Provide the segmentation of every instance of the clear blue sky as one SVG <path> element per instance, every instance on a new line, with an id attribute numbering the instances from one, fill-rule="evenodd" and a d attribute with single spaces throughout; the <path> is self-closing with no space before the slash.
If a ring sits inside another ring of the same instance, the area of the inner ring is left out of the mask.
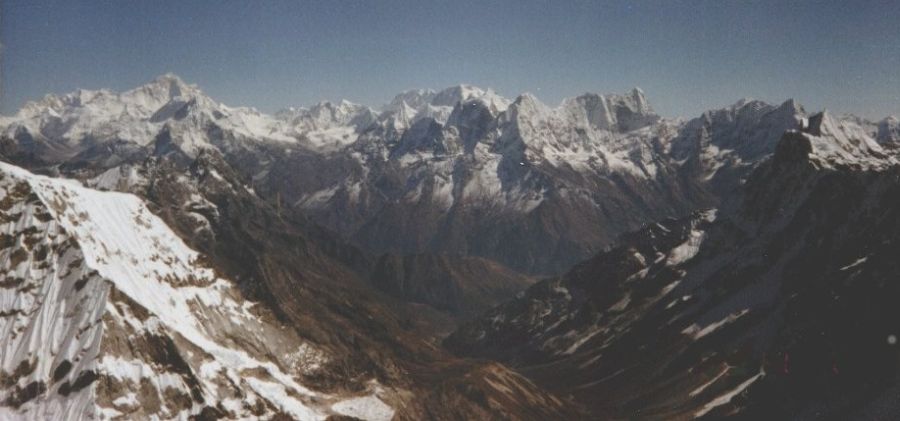
<path id="1" fill-rule="evenodd" d="M 459 1 L 435 3 L 424 1 L 71 1 L 3 0 L 0 6 L 0 41 L 2 45 L 0 113 L 11 114 L 27 100 L 80 88 L 125 90 L 172 71 L 225 104 L 254 106 L 264 111 L 343 98 L 371 105 L 380 105 L 402 90 L 422 87 L 439 88 L 463 82 L 491 88 L 511 98 L 527 90 L 553 106 L 563 98 L 586 92 L 618 92 L 640 85 L 659 112 L 668 116 L 694 116 L 706 109 L 731 104 L 743 96 L 778 102 L 793 96 L 810 109 L 828 108 L 837 112 L 852 112 L 873 118 L 900 113 L 900 1 L 639 1 L 635 2 L 493 1 Z"/>

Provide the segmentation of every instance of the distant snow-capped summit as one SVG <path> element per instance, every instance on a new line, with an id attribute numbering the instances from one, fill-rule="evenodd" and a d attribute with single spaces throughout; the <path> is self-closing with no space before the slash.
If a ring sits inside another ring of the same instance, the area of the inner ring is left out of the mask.
<path id="1" fill-rule="evenodd" d="M 800 130 L 787 132 L 779 144 L 777 158 L 792 156 L 811 160 L 818 165 L 826 167 L 832 167 L 836 165 L 852 165 L 863 168 L 879 168 L 897 164 L 896 159 L 888 154 L 877 141 L 870 136 L 863 127 L 855 122 L 847 120 L 842 121 L 836 120 L 827 110 L 809 117 L 805 122 L 805 126 Z"/>
<path id="2" fill-rule="evenodd" d="M 250 108 L 231 108 L 212 100 L 197 87 L 186 83 L 175 75 L 166 74 L 142 86 L 120 93 L 103 90 L 96 91 L 80 90 L 63 96 L 49 95 L 41 100 L 28 103 L 16 115 L 3 119 L 5 136 L 15 138 L 25 136 L 32 140 L 62 151 L 64 156 L 82 149 L 110 142 L 123 141 L 144 147 L 154 141 L 164 129 L 178 133 L 179 141 L 186 153 L 193 155 L 200 148 L 210 148 L 213 142 L 207 134 L 212 126 L 238 136 L 270 141 L 291 142 L 295 140 L 278 128 L 278 120 Z"/>
<path id="3" fill-rule="evenodd" d="M 464 104 L 471 101 L 479 101 L 486 105 L 495 115 L 505 110 L 510 101 L 497 94 L 492 89 L 483 89 L 471 85 L 461 84 L 438 91 L 427 89 L 409 90 L 396 95 L 392 101 L 383 108 L 382 118 L 389 119 L 394 126 L 400 128 L 408 128 L 417 121 L 424 118 L 432 118 L 442 124 L 446 122 L 455 107 L 460 104 Z"/>
<path id="4" fill-rule="evenodd" d="M 251 108 L 231 107 L 218 103 L 174 75 L 164 75 L 145 85 L 126 92 L 84 91 L 31 103 L 17 115 L 0 120 L 0 152 L 8 156 L 34 160 L 48 166 L 75 162 L 109 166 L 141 156 L 177 153 L 193 158 L 206 149 L 221 152 L 263 194 L 270 194 L 308 212 L 316 221 L 377 251 L 464 251 L 531 272 L 551 272 L 578 261 L 622 232 L 663 216 L 682 216 L 699 206 L 712 204 L 732 193 L 760 163 L 771 156 L 785 131 L 809 128 L 809 116 L 796 100 L 776 105 L 748 98 L 689 120 L 665 119 L 656 113 L 644 92 L 637 87 L 621 94 L 585 93 L 550 107 L 528 92 L 510 101 L 491 90 L 463 84 L 438 90 L 421 89 L 402 92 L 380 110 L 349 102 L 322 102 L 309 107 L 285 109 L 271 116 Z M 878 123 L 831 118 L 825 128 L 867 146 L 870 138 L 887 145 L 897 138 L 896 119 Z M 475 218 L 481 211 L 496 219 L 479 226 Z M 504 250 L 502 244 L 512 241 L 523 246 L 522 250 Z M 552 220 L 577 209 L 564 224 Z M 410 215 L 415 206 L 423 216 Z M 398 234 L 390 237 L 379 234 L 386 231 Z"/>

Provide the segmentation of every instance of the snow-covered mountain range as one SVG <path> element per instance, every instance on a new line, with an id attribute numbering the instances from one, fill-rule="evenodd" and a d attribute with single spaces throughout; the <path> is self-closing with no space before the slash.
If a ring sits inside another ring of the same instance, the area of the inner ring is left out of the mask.
<path id="1" fill-rule="evenodd" d="M 370 251 L 402 253 L 434 252 L 484 257 L 530 274 L 558 273 L 606 246 L 620 234 L 662 217 L 687 215 L 693 210 L 714 205 L 733 190 L 753 167 L 772 153 L 783 130 L 799 128 L 807 114 L 794 100 L 775 106 L 748 99 L 687 121 L 656 116 L 642 90 L 636 89 L 623 95 L 583 94 L 550 108 L 528 93 L 509 101 L 490 90 L 463 85 L 439 91 L 419 90 L 404 92 L 379 110 L 347 102 L 323 103 L 307 108 L 287 109 L 270 116 L 250 109 L 221 105 L 173 75 L 165 75 L 146 85 L 123 93 L 83 91 L 30 103 L 14 116 L 3 118 L 3 153 L 42 167 L 78 167 L 86 177 L 126 162 L 175 149 L 191 158 L 202 150 L 218 150 L 260 196 L 302 209 L 311 219 Z M 874 123 L 848 116 L 839 124 L 852 125 L 884 145 L 896 142 L 896 118 Z"/>
<path id="2" fill-rule="evenodd" d="M 893 334 L 891 266 L 899 126 L 896 117 L 875 122 L 823 112 L 811 115 L 794 99 L 776 105 L 747 99 L 689 120 L 659 117 L 640 88 L 620 95 L 586 93 L 551 107 L 528 93 L 512 99 L 472 86 L 406 91 L 378 109 L 344 101 L 268 113 L 223 105 L 171 74 L 140 87 L 122 93 L 82 90 L 29 103 L 15 115 L 0 117 L 0 332 L 0 418 L 124 418 L 469 419 L 693 418 L 731 415 L 757 417 L 801 416 L 859 408 L 879 417 L 897 386 L 887 377 L 873 376 L 874 364 L 889 365 L 892 348 L 842 346 L 840 342 Z M 809 398 L 802 388 L 822 381 L 827 359 L 846 375 L 831 380 L 837 389 Z M 801 362 L 796 377 L 775 373 L 776 359 Z M 852 336 L 859 323 L 875 323 L 874 336 Z M 814 317 L 826 311 L 845 318 L 823 326 Z M 440 339 L 462 324 L 444 344 L 458 355 L 443 350 Z M 810 338 L 824 331 L 826 347 Z"/>

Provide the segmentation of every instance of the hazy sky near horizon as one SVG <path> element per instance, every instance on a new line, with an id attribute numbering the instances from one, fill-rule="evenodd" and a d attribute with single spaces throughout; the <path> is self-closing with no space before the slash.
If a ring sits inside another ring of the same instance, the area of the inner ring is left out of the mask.
<path id="1" fill-rule="evenodd" d="M 622 92 L 639 85 L 661 115 L 690 117 L 748 96 L 775 103 L 794 97 L 809 110 L 827 109 L 875 118 L 900 114 L 900 1 L 527 1 L 462 1 L 446 2 L 406 1 L 79 1 L 5 0 L 0 3 L 0 72 L 0 114 L 12 114 L 26 101 L 79 88 L 127 90 L 169 71 L 200 87 L 214 99 L 232 106 L 247 105 L 269 112 L 285 107 L 342 99 L 377 106 L 390 100 L 394 94 L 412 88 L 438 88 L 463 83 L 492 88 L 510 98 L 529 91 L 550 105 L 585 92 Z"/>

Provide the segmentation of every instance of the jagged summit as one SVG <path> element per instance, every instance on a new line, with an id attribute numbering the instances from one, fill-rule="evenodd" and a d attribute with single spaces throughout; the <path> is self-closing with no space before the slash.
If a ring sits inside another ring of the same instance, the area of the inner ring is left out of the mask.
<path id="1" fill-rule="evenodd" d="M 211 132 L 222 131 L 230 133 L 235 140 L 251 139 L 255 142 L 295 142 L 289 131 L 281 129 L 275 118 L 261 113 L 251 108 L 231 108 L 215 101 L 204 94 L 197 86 L 188 84 L 174 74 L 165 74 L 141 86 L 119 93 L 103 90 L 95 91 L 81 90 L 62 96 L 49 95 L 40 101 L 29 103 L 13 117 L 1 119 L 3 136 L 17 140 L 16 148 L 27 148 L 18 152 L 30 153 L 28 149 L 46 150 L 45 159 L 52 153 L 54 159 L 70 157 L 81 150 L 108 144 L 123 143 L 132 147 L 143 147 L 153 143 L 162 133 L 173 133 L 177 144 L 189 155 L 195 155 L 198 149 L 212 147 Z"/>
<path id="2" fill-rule="evenodd" d="M 442 124 L 445 124 L 456 106 L 473 101 L 478 101 L 486 105 L 494 115 L 506 110 L 509 104 L 509 100 L 497 94 L 491 89 L 483 89 L 469 84 L 460 84 L 437 91 L 429 89 L 418 89 L 405 91 L 395 96 L 393 100 L 382 109 L 382 119 L 390 122 L 394 127 L 402 130 L 410 127 L 417 121 L 424 118 L 431 118 Z"/>
<path id="3" fill-rule="evenodd" d="M 835 131 L 835 123 L 827 109 L 824 110 L 809 117 L 807 124 L 809 125 L 802 130 L 816 136 L 833 135 Z"/>
<path id="4" fill-rule="evenodd" d="M 540 111 L 570 107 L 574 105 L 585 107 L 592 124 L 601 129 L 629 131 L 660 120 L 640 86 L 621 94 L 604 94 L 589 92 L 563 100 L 559 107 L 547 107 L 532 93 L 524 93 L 511 100 L 497 94 L 494 90 L 481 88 L 470 84 L 459 84 L 439 90 L 429 89 L 413 89 L 399 93 L 387 104 L 378 109 L 346 100 L 336 102 L 324 101 L 305 107 L 288 107 L 273 114 L 273 118 L 288 120 L 304 112 L 315 113 L 324 110 L 336 115 L 337 123 L 346 123 L 345 114 L 366 112 L 400 121 L 407 127 L 420 118 L 431 117 L 443 124 L 455 105 L 479 99 L 496 115 L 506 110 L 510 104 L 527 102 Z M 79 89 L 69 94 L 59 95 L 50 94 L 39 100 L 26 103 L 16 115 L 4 117 L 0 120 L 12 121 L 42 116 L 59 117 L 71 108 L 102 108 L 134 116 L 139 115 L 147 118 L 171 101 L 189 102 L 192 98 L 208 107 L 225 107 L 205 95 L 197 85 L 188 83 L 172 72 L 161 75 L 138 87 L 118 93 L 106 89 L 94 90 Z M 717 114 L 730 113 L 747 115 L 765 113 L 778 109 L 788 114 L 806 114 L 799 102 L 792 98 L 777 106 L 746 96 L 728 107 L 706 111 L 703 116 L 708 119 L 715 119 Z M 896 117 L 889 117 L 874 123 L 854 116 L 844 117 L 872 126 L 878 139 L 894 140 L 893 130 L 898 125 Z M 228 108 L 232 110 L 244 110 L 268 117 L 252 108 Z"/>
<path id="5" fill-rule="evenodd" d="M 458 103 L 467 101 L 471 99 L 476 99 L 484 96 L 490 91 L 487 91 L 472 85 L 461 84 L 446 88 L 436 93 L 430 103 L 435 106 L 454 106 Z"/>
<path id="6" fill-rule="evenodd" d="M 789 98 L 780 105 L 779 108 L 787 109 L 792 110 L 799 112 L 804 112 L 803 106 L 794 98 Z"/>
<path id="7" fill-rule="evenodd" d="M 519 95 L 510 103 L 509 110 L 510 117 L 522 113 L 541 115 L 549 114 L 549 112 L 553 109 L 544 103 L 535 95 L 529 92 L 526 92 Z"/>
<path id="8" fill-rule="evenodd" d="M 216 103 L 205 95 L 196 85 L 188 84 L 176 75 L 168 73 L 158 77 L 151 81 L 132 89 L 120 92 L 115 92 L 105 89 L 96 90 L 78 89 L 70 93 L 61 95 L 49 94 L 37 101 L 29 101 L 13 116 L 5 118 L 14 120 L 48 118 L 57 118 L 64 119 L 75 110 L 82 115 L 90 114 L 101 118 L 103 113 L 112 117 L 126 116 L 147 118 L 170 101 L 177 100 L 187 101 L 191 99 L 212 104 Z"/>
<path id="9" fill-rule="evenodd" d="M 896 159 L 888 154 L 877 141 L 870 136 L 862 126 L 851 120 L 837 120 L 826 109 L 805 119 L 800 129 L 787 131 L 776 148 L 775 163 L 790 162 L 800 160 L 813 162 L 822 167 L 833 167 L 838 165 L 877 169 L 896 164 Z"/>
<path id="10" fill-rule="evenodd" d="M 620 95 L 613 94 L 605 95 L 593 93 L 587 93 L 571 99 L 564 100 L 562 108 L 570 110 L 574 107 L 579 112 L 584 112 L 589 123 L 597 129 L 624 132 L 635 130 L 655 123 L 661 119 L 653 110 L 641 89 L 636 87 L 626 94 Z"/>
<path id="11" fill-rule="evenodd" d="M 498 96 L 491 88 L 485 89 L 469 84 L 459 84 L 444 88 L 440 90 L 428 89 L 411 89 L 400 93 L 395 96 L 386 108 L 396 107 L 405 102 L 409 106 L 415 108 L 419 108 L 428 104 L 435 106 L 445 106 L 454 107 L 457 103 L 482 98 L 488 96 Z"/>
<path id="12" fill-rule="evenodd" d="M 200 89 L 195 85 L 190 85 L 186 83 L 179 77 L 172 73 L 166 73 L 156 78 L 151 82 L 130 91 L 128 92 L 147 92 L 166 100 L 170 100 L 179 97 L 189 97 L 201 94 Z"/>
<path id="13" fill-rule="evenodd" d="M 437 93 L 432 89 L 411 89 L 402 92 L 396 95 L 385 108 L 388 108 L 392 106 L 397 106 L 404 102 L 408 105 L 416 108 L 423 106 L 431 101 Z"/>
<path id="14" fill-rule="evenodd" d="M 900 120 L 895 116 L 889 116 L 878 123 L 876 134 L 876 138 L 879 143 L 892 145 L 900 143 Z"/>

